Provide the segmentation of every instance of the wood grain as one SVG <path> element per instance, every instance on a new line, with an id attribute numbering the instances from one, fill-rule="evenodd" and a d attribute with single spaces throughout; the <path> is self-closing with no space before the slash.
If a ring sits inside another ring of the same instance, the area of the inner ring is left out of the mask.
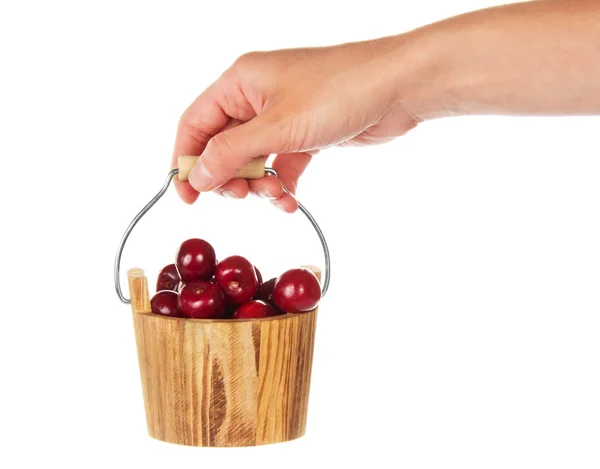
<path id="1" fill-rule="evenodd" d="M 239 170 L 234 178 L 247 179 L 259 179 L 265 176 L 265 170 L 266 156 L 261 156 L 255 158 L 248 163 L 244 167 Z M 181 155 L 178 158 L 178 168 L 179 170 L 178 177 L 180 181 L 187 181 L 188 179 L 189 173 L 198 160 L 199 156 Z"/>
<path id="2" fill-rule="evenodd" d="M 147 295 L 147 281 L 138 276 L 130 279 L 134 324 L 148 429 L 150 436 L 168 442 L 194 446 L 215 446 L 220 447 L 261 445 L 291 440 L 304 435 L 306 427 L 317 310 L 295 315 L 288 314 L 276 317 L 257 320 L 205 320 L 170 318 L 151 313 L 149 308 L 144 310 L 135 308 L 146 301 L 133 297 L 138 294 Z"/>
<path id="3" fill-rule="evenodd" d="M 151 311 L 150 300 L 149 296 L 147 279 L 143 270 L 139 268 L 132 268 L 127 272 L 128 276 L 128 282 L 130 294 L 131 307 L 133 312 L 147 312 Z"/>

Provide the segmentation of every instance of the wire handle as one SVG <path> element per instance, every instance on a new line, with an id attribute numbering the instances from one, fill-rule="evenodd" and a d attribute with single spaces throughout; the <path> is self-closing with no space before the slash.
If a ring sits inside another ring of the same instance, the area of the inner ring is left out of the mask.
<path id="1" fill-rule="evenodd" d="M 139 213 L 134 218 L 127 228 L 119 244 L 115 260 L 114 271 L 114 278 L 115 286 L 118 298 L 125 304 L 130 304 L 130 299 L 126 298 L 123 294 L 120 283 L 120 268 L 122 253 L 130 233 L 139 221 L 160 199 L 167 191 L 174 176 L 179 173 L 179 169 L 177 168 L 170 171 L 161 189 Z M 328 246 L 326 240 L 322 231 L 315 219 L 306 208 L 297 200 L 300 210 L 310 222 L 317 233 L 323 249 L 325 264 L 325 268 L 323 274 L 324 279 L 322 282 L 322 297 L 326 294 L 330 281 L 330 255 Z M 295 198 L 285 185 L 275 170 L 271 168 L 265 168 L 264 173 L 279 178 L 283 191 Z"/>

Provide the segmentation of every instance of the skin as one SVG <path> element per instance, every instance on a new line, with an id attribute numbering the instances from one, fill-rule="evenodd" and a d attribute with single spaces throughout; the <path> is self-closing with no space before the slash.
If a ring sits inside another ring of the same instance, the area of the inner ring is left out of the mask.
<path id="1" fill-rule="evenodd" d="M 425 120 L 458 115 L 600 115 L 600 0 L 547 0 L 505 5 L 460 15 L 400 35 L 327 47 L 254 52 L 243 55 L 190 105 L 179 122 L 172 162 L 174 168 L 179 154 L 202 155 L 186 183 L 176 182 L 178 193 L 185 202 L 193 203 L 201 192 L 215 190 L 226 197 L 243 198 L 252 192 L 290 213 L 297 209 L 296 199 L 284 193 L 275 177 L 250 181 L 230 178 L 255 156 L 277 154 L 272 164 L 288 188 L 295 192 L 299 178 L 317 151 L 333 146 L 369 145 L 384 143 L 404 134 Z"/>

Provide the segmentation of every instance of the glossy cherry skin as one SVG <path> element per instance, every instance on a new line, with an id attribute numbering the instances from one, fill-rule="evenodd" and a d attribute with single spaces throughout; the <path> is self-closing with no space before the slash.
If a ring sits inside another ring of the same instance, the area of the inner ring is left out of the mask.
<path id="1" fill-rule="evenodd" d="M 254 267 L 248 260 L 240 256 L 231 256 L 218 263 L 215 273 L 215 280 L 218 286 L 222 289 L 225 296 L 230 303 L 238 305 L 251 301 L 258 289 L 258 281 Z"/>
<path id="2" fill-rule="evenodd" d="M 201 239 L 195 238 L 184 241 L 180 246 L 176 255 L 176 265 L 182 280 L 186 283 L 201 280 L 208 280 L 213 276 L 216 266 L 216 256 L 213 247 L 207 242 Z"/>
<path id="3" fill-rule="evenodd" d="M 181 316 L 186 318 L 207 319 L 222 319 L 225 315 L 225 299 L 222 290 L 216 285 L 210 282 L 204 281 L 198 281 L 185 284 L 179 293 L 178 302 L 179 311 Z"/>
<path id="4" fill-rule="evenodd" d="M 156 287 L 156 291 L 167 290 L 178 291 L 181 281 L 181 279 L 176 267 L 175 264 L 170 264 L 161 269 L 158 275 Z"/>
<path id="5" fill-rule="evenodd" d="M 253 300 L 239 306 L 233 316 L 234 319 L 262 318 L 274 316 L 283 314 L 271 305 L 264 302 L 260 300 Z"/>
<path id="6" fill-rule="evenodd" d="M 257 267 L 256 266 L 254 267 L 258 281 L 259 288 L 261 286 L 263 282 L 263 278 L 261 273 Z"/>
<path id="7" fill-rule="evenodd" d="M 298 268 L 289 270 L 280 275 L 275 282 L 272 294 L 272 301 L 275 306 L 283 312 L 292 313 L 305 312 L 314 309 L 319 303 L 321 296 L 321 291 L 319 282 L 314 273 L 307 269 L 303 268 Z"/>
<path id="8" fill-rule="evenodd" d="M 257 300 L 261 300 L 268 303 L 271 302 L 271 297 L 276 278 L 272 278 L 262 284 L 259 288 L 257 293 L 255 297 Z"/>
<path id="9" fill-rule="evenodd" d="M 157 292 L 152 298 L 150 302 L 151 306 L 151 311 L 154 313 L 163 315 L 167 316 L 178 317 L 179 316 L 178 307 L 178 295 L 176 292 L 169 290 L 163 290 Z"/>

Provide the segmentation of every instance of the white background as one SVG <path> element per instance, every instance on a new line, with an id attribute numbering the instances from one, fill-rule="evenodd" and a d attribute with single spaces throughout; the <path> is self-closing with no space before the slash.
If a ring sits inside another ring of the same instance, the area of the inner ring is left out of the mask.
<path id="1" fill-rule="evenodd" d="M 451 15 L 496 4 L 485 0 L 398 2 L 374 0 L 351 7 L 349 2 L 308 1 L 294 3 L 264 0 L 243 2 L 40 1 L 4 2 L 0 8 L 0 140 L 1 190 L 0 467 L 201 467 L 288 468 L 359 465 L 373 467 L 440 468 L 597 468 L 600 464 L 600 339 L 600 157 L 598 147 L 600 118 L 546 118 L 464 117 L 426 123 L 393 143 L 366 149 L 332 149 L 317 156 L 300 182 L 299 197 L 320 222 L 332 249 L 333 274 L 330 292 L 320 306 L 307 435 L 291 443 L 248 449 L 195 449 L 158 442 L 147 436 L 130 310 L 117 300 L 111 278 L 116 245 L 130 220 L 161 186 L 167 171 L 177 122 L 185 107 L 239 55 L 247 51 L 338 43 L 399 33 Z M 287 216 L 257 198 L 234 202 L 205 194 L 192 208 L 182 205 L 172 189 L 134 231 L 123 259 L 124 268 L 143 267 L 152 279 L 186 237 L 197 236 L 213 242 L 220 257 L 236 253 L 248 256 L 268 277 L 300 263 L 322 263 L 317 238 L 301 215 Z"/>

